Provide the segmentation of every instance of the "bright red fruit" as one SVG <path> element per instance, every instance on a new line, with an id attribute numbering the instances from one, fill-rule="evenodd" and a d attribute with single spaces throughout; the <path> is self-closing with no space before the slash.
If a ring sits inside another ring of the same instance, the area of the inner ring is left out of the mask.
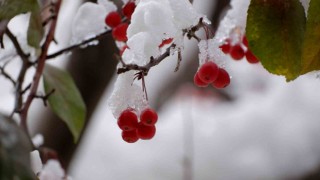
<path id="1" fill-rule="evenodd" d="M 258 63 L 259 61 L 255 55 L 249 50 L 248 50 L 245 55 L 248 62 L 252 64 Z"/>
<path id="2" fill-rule="evenodd" d="M 221 68 L 219 68 L 219 74 L 217 79 L 212 84 L 212 86 L 219 89 L 224 88 L 230 84 L 230 77 L 228 73 L 228 72 Z"/>
<path id="3" fill-rule="evenodd" d="M 135 3 L 132 1 L 130 1 L 124 5 L 122 9 L 123 14 L 129 19 L 131 19 L 131 17 L 136 7 Z"/>
<path id="4" fill-rule="evenodd" d="M 115 40 L 120 41 L 127 41 L 127 37 L 126 33 L 128 26 L 128 24 L 127 23 L 123 23 L 119 25 L 112 30 L 112 35 Z"/>
<path id="5" fill-rule="evenodd" d="M 115 11 L 114 11 L 112 12 L 111 12 L 106 16 L 105 21 L 106 25 L 111 26 L 109 27 L 113 28 L 117 26 L 121 23 L 121 17 L 119 13 Z"/>
<path id="6" fill-rule="evenodd" d="M 159 48 L 163 47 L 165 45 L 170 44 L 173 40 L 173 38 L 169 38 L 162 41 L 162 42 L 159 46 Z"/>
<path id="7" fill-rule="evenodd" d="M 140 116 L 140 120 L 143 124 L 147 126 L 151 126 L 155 125 L 158 119 L 158 115 L 157 114 L 153 109 L 148 108 L 143 111 L 142 112 Z"/>
<path id="8" fill-rule="evenodd" d="M 198 75 L 201 81 L 208 84 L 211 83 L 216 80 L 217 77 L 219 72 L 219 68 L 218 67 L 214 62 L 210 61 L 208 62 L 207 62 L 201 66 L 198 72 Z"/>
<path id="9" fill-rule="evenodd" d="M 141 122 L 140 122 L 136 131 L 137 132 L 137 136 L 141 139 L 145 140 L 152 139 L 154 136 L 156 132 L 156 128 L 153 124 L 153 126 L 147 126 L 145 125 Z"/>
<path id="10" fill-rule="evenodd" d="M 123 140 L 129 143 L 133 143 L 139 140 L 139 137 L 137 135 L 136 130 L 131 130 L 133 131 L 122 131 L 122 136 Z"/>
<path id="11" fill-rule="evenodd" d="M 238 44 L 237 44 L 231 48 L 230 52 L 230 56 L 235 60 L 240 60 L 244 57 L 245 53 L 242 47 Z"/>
<path id="12" fill-rule="evenodd" d="M 219 48 L 226 54 L 228 54 L 230 52 L 231 48 L 230 39 L 227 39 L 224 44 L 222 44 Z"/>
<path id="13" fill-rule="evenodd" d="M 136 129 L 138 125 L 138 120 L 137 115 L 130 109 L 126 109 L 128 110 L 124 110 L 120 115 L 118 119 L 118 126 L 124 131 L 131 131 Z"/>
<path id="14" fill-rule="evenodd" d="M 194 77 L 194 84 L 199 87 L 207 87 L 208 85 L 208 83 L 203 82 L 199 77 L 198 72 L 197 72 Z"/>

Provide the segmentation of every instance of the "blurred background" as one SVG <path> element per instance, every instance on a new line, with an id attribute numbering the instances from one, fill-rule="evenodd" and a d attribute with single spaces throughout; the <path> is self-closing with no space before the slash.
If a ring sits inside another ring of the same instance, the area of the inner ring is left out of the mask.
<path id="1" fill-rule="evenodd" d="M 226 67 L 232 76 L 231 85 L 222 91 L 211 88 L 199 88 L 193 85 L 193 77 L 198 67 L 198 47 L 195 41 L 188 41 L 183 52 L 183 59 L 180 70 L 176 73 L 173 72 L 176 64 L 176 56 L 170 58 L 151 70 L 146 80 L 147 89 L 151 106 L 157 110 L 159 117 L 156 136 L 150 141 L 139 141 L 133 145 L 122 141 L 120 130 L 107 105 L 107 100 L 112 92 L 117 62 L 113 55 L 118 52 L 113 39 L 109 36 L 101 41 L 99 45 L 73 51 L 71 55 L 64 55 L 56 59 L 53 64 L 64 67 L 70 71 L 78 86 L 87 106 L 87 117 L 86 126 L 78 144 L 74 144 L 71 134 L 63 122 L 39 101 L 34 102 L 31 111 L 30 124 L 32 135 L 41 134 L 46 138 L 44 146 L 56 150 L 63 166 L 68 169 L 68 173 L 76 180 L 86 180 L 90 179 L 101 180 L 122 180 L 126 179 L 135 180 L 268 180 L 292 179 L 313 180 L 320 179 L 319 169 L 320 161 L 320 81 L 316 73 L 303 76 L 293 82 L 287 83 L 283 77 L 272 75 L 265 71 L 260 64 L 253 65 L 244 60 L 236 62 L 227 58 Z M 69 45 L 72 21 L 77 9 L 84 1 L 68 1 L 64 0 L 56 36 L 58 43 L 49 50 L 53 52 Z M 229 7 L 229 0 L 194 0 L 194 6 L 200 12 L 207 15 L 212 22 L 213 30 L 217 27 L 220 19 Z M 4 78 L 0 77 L 1 112 L 10 113 L 13 107 L 12 87 Z M 24 21 L 23 17 L 14 21 L 16 28 Z M 13 71 L 17 71 L 14 63 L 8 67 Z M 119 8 L 123 2 L 114 0 Z M 19 27 L 13 30 L 19 33 Z M 31 79 L 32 71 L 27 78 Z"/>

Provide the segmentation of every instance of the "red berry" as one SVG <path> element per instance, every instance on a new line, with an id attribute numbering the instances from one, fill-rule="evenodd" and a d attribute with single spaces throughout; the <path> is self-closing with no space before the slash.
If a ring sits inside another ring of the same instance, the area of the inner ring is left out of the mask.
<path id="1" fill-rule="evenodd" d="M 123 14 L 129 19 L 131 19 L 131 17 L 136 7 L 135 3 L 132 1 L 130 1 L 124 5 L 122 9 Z"/>
<path id="2" fill-rule="evenodd" d="M 230 77 L 228 73 L 228 72 L 221 68 L 219 68 L 219 74 L 217 80 L 212 83 L 213 87 L 217 88 L 218 89 L 224 88 L 230 84 Z"/>
<path id="3" fill-rule="evenodd" d="M 170 44 L 173 40 L 173 38 L 169 38 L 162 41 L 162 42 L 159 46 L 159 48 L 163 47 L 165 45 Z"/>
<path id="4" fill-rule="evenodd" d="M 118 119 L 118 126 L 124 131 L 131 131 L 136 129 L 138 125 L 138 120 L 137 115 L 130 109 L 126 109 L 128 110 L 123 111 L 120 115 Z"/>
<path id="5" fill-rule="evenodd" d="M 129 143 L 133 143 L 137 141 L 138 141 L 139 137 L 137 135 L 136 130 L 131 130 L 133 131 L 122 131 L 122 136 L 123 140 Z"/>
<path id="6" fill-rule="evenodd" d="M 146 140 L 153 138 L 156 132 L 156 128 L 153 124 L 153 126 L 147 126 L 145 125 L 141 122 L 140 122 L 136 131 L 137 132 L 137 136 L 141 139 Z"/>
<path id="7" fill-rule="evenodd" d="M 113 28 L 117 26 L 121 23 L 121 17 L 119 13 L 115 11 L 114 11 L 112 12 L 111 12 L 106 16 L 105 21 L 106 25 L 111 26 L 109 27 Z"/>
<path id="8" fill-rule="evenodd" d="M 255 55 L 249 50 L 248 50 L 245 55 L 248 62 L 252 64 L 258 63 L 259 61 Z"/>
<path id="9" fill-rule="evenodd" d="M 247 48 L 248 46 L 248 41 L 246 37 L 247 36 L 243 36 L 242 42 Z"/>
<path id="10" fill-rule="evenodd" d="M 235 60 L 240 60 L 244 57 L 245 53 L 242 47 L 238 44 L 237 44 L 231 48 L 230 52 L 230 56 Z"/>
<path id="11" fill-rule="evenodd" d="M 208 62 L 207 62 L 201 66 L 198 72 L 198 75 L 200 79 L 201 80 L 205 83 L 209 84 L 216 80 L 216 79 L 218 75 L 219 69 L 217 65 L 214 62 L 210 61 Z"/>
<path id="12" fill-rule="evenodd" d="M 148 126 L 152 126 L 156 124 L 158 117 L 157 113 L 153 110 L 149 108 L 146 109 L 141 113 L 140 118 L 141 122 L 145 125 Z"/>
<path id="13" fill-rule="evenodd" d="M 112 30 L 112 35 L 115 40 L 120 41 L 127 41 L 127 37 L 126 33 L 128 26 L 128 24 L 127 23 L 123 23 L 119 25 Z"/>
<path id="14" fill-rule="evenodd" d="M 194 84 L 199 87 L 207 87 L 208 85 L 208 83 L 203 82 L 199 77 L 198 72 L 197 72 L 194 77 Z"/>
<path id="15" fill-rule="evenodd" d="M 228 54 L 229 53 L 231 48 L 230 39 L 227 39 L 224 44 L 222 44 L 219 48 L 226 54 Z"/>

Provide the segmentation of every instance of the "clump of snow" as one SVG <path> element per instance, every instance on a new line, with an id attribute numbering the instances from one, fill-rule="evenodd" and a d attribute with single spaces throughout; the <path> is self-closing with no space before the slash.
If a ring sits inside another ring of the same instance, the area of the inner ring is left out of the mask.
<path id="1" fill-rule="evenodd" d="M 31 152 L 30 155 L 31 167 L 34 173 L 37 174 L 41 172 L 43 164 L 42 166 L 42 163 L 39 152 L 38 150 L 35 150 Z"/>
<path id="2" fill-rule="evenodd" d="M 57 160 L 48 160 L 48 161 L 44 166 L 42 170 L 39 175 L 39 179 L 42 180 L 62 180 L 64 178 L 65 174 L 63 169 L 60 164 Z"/>
<path id="3" fill-rule="evenodd" d="M 40 155 L 38 150 L 35 150 L 30 153 L 31 167 L 33 171 L 36 175 L 38 175 L 39 180 L 71 180 L 71 177 L 67 176 L 64 170 L 61 166 L 59 161 L 57 160 L 51 159 L 46 162 L 47 163 L 43 165 L 41 160 Z"/>
<path id="4" fill-rule="evenodd" d="M 148 102 L 147 102 L 143 91 L 141 87 L 134 82 L 133 83 L 134 76 L 136 72 L 132 71 L 130 71 L 119 75 L 114 86 L 115 86 L 110 98 L 109 97 L 108 104 L 109 106 L 114 116 L 114 117 L 118 118 L 122 111 L 128 108 L 131 108 L 137 111 L 138 113 L 144 109 L 148 106 Z"/>
<path id="5" fill-rule="evenodd" d="M 114 11 L 117 11 L 117 7 L 114 3 L 114 2 L 107 0 L 99 0 L 96 2 L 100 5 L 101 5 L 106 9 L 107 13 Z"/>
<path id="6" fill-rule="evenodd" d="M 243 35 L 245 32 L 247 13 L 250 2 L 250 0 L 232 0 L 231 3 L 231 9 L 227 12 L 226 16 L 222 19 L 218 28 L 215 36 L 218 40 L 222 42 L 224 39 L 229 38 L 231 33 L 237 33 Z M 236 31 L 233 30 L 237 29 L 236 30 Z"/>
<path id="7" fill-rule="evenodd" d="M 43 145 L 44 141 L 44 138 L 42 134 L 36 134 L 32 139 L 32 141 L 35 147 L 41 147 L 39 146 Z"/>
<path id="8" fill-rule="evenodd" d="M 117 8 L 113 2 L 105 0 L 98 0 L 98 4 L 89 2 L 83 4 L 78 10 L 73 21 L 72 30 L 72 38 L 71 43 L 78 43 L 82 41 L 96 36 L 96 35 L 101 33 L 105 31 L 105 27 L 106 27 L 104 20 L 107 14 L 113 11 L 117 11 Z M 95 45 L 98 43 L 94 42 L 96 43 L 94 43 L 90 45 Z"/>
<path id="9" fill-rule="evenodd" d="M 149 60 L 151 56 L 156 57 L 160 55 L 159 46 L 164 39 L 173 38 L 177 45 L 182 45 L 181 40 L 183 38 L 181 35 L 183 29 L 187 29 L 197 24 L 202 15 L 196 12 L 188 0 L 141 0 L 137 6 L 132 16 L 130 24 L 127 31 L 128 41 L 128 45 L 130 48 L 123 57 L 124 61 L 139 64 L 146 64 Z"/>
<path id="10" fill-rule="evenodd" d="M 133 37 L 128 40 L 127 45 L 131 48 L 127 50 L 126 50 L 124 54 L 123 58 L 126 63 L 134 63 L 140 65 L 144 65 L 150 61 L 146 61 L 149 60 L 151 56 L 156 57 L 160 55 L 160 51 L 158 47 L 162 40 L 160 39 L 148 32 L 142 32 L 135 34 Z M 129 53 L 131 58 L 127 58 Z"/>

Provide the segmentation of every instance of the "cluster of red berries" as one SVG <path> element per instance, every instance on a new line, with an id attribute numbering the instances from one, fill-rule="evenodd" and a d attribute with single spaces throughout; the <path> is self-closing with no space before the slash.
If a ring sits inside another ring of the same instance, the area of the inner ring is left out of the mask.
<path id="1" fill-rule="evenodd" d="M 112 35 L 115 40 L 125 42 L 128 40 L 127 35 L 127 29 L 129 25 L 127 22 L 122 22 L 122 18 L 120 14 L 116 11 L 112 11 L 114 12 L 111 12 L 106 16 L 105 21 L 106 25 L 107 25 L 112 28 Z M 122 13 L 129 21 L 136 7 L 135 3 L 133 0 L 129 0 L 122 8 Z M 128 46 L 127 47 L 126 45 L 120 49 L 120 53 L 121 55 Z"/>
<path id="2" fill-rule="evenodd" d="M 247 36 L 243 36 L 242 41 L 238 43 L 234 44 L 232 44 L 230 39 L 226 39 L 224 43 L 224 44 L 221 45 L 220 48 L 225 54 L 230 54 L 231 57 L 235 60 L 241 60 L 245 56 L 248 62 L 254 64 L 254 63 L 258 63 L 259 61 L 255 55 L 251 52 L 248 46 L 248 41 L 246 37 Z M 245 49 L 242 47 L 245 46 Z"/>
<path id="3" fill-rule="evenodd" d="M 140 139 L 144 140 L 148 140 L 153 138 L 156 132 L 156 128 L 155 125 L 158 119 L 158 115 L 157 114 L 153 109 L 147 108 L 143 111 L 141 112 L 140 117 L 140 122 L 138 121 L 138 117 L 133 108 L 128 108 L 121 113 L 118 119 L 118 125 L 119 127 L 122 131 L 122 136 L 123 140 L 129 143 L 133 143 L 139 140 Z"/>
<path id="4" fill-rule="evenodd" d="M 214 87 L 219 89 L 227 87 L 230 83 L 230 77 L 228 73 L 225 69 L 221 68 L 220 68 L 212 61 L 208 61 L 202 65 L 196 73 L 194 77 L 194 84 L 198 86 L 199 87 L 206 87 L 210 84 Z"/>

